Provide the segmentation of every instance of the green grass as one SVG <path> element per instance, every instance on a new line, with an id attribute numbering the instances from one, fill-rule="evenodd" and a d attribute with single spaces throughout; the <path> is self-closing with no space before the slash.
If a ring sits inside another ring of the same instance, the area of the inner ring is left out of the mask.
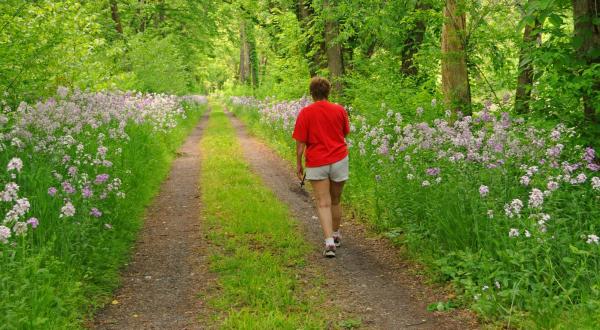
<path id="1" fill-rule="evenodd" d="M 120 146 L 123 150 L 121 156 L 114 159 L 114 174 L 124 179 L 122 186 L 126 193 L 126 198 L 112 200 L 103 208 L 104 214 L 100 222 L 58 219 L 60 203 L 49 197 L 45 191 L 52 182 L 50 175 L 52 163 L 41 156 L 30 160 L 26 163 L 28 176 L 22 183 L 26 196 L 33 196 L 36 202 L 33 206 L 32 213 L 40 217 L 40 228 L 32 235 L 27 236 L 14 254 L 0 253 L 0 329 L 74 329 L 83 328 L 83 322 L 92 315 L 95 309 L 110 300 L 113 290 L 119 285 L 119 271 L 127 261 L 142 221 L 144 211 L 157 192 L 169 169 L 178 147 L 198 121 L 206 107 L 187 109 L 187 119 L 180 121 L 178 127 L 167 133 L 153 134 L 151 127 L 142 125 L 128 128 L 130 142 L 118 145 L 107 145 L 112 151 Z M 107 230 L 103 223 L 112 223 L 113 229 Z"/>
<path id="2" fill-rule="evenodd" d="M 507 228 L 523 224 L 530 225 L 535 236 L 539 231 L 532 220 L 526 216 L 518 219 L 502 219 L 504 213 L 500 201 L 510 201 L 509 196 L 520 196 L 527 203 L 527 191 L 510 178 L 519 177 L 515 173 L 448 166 L 443 168 L 445 189 L 423 189 L 420 180 L 408 180 L 406 171 L 402 166 L 379 164 L 377 156 L 361 155 L 354 147 L 351 151 L 351 179 L 343 192 L 345 206 L 370 224 L 374 230 L 382 233 L 402 248 L 402 253 L 424 265 L 423 269 L 431 281 L 451 283 L 455 289 L 457 307 L 469 308 L 476 312 L 487 326 L 532 329 L 599 329 L 600 288 L 598 284 L 598 247 L 585 241 L 579 233 L 596 232 L 597 208 L 590 207 L 592 193 L 557 192 L 545 202 L 545 207 L 552 216 L 553 234 L 550 239 L 510 239 Z M 243 120 L 255 135 L 263 139 L 288 160 L 293 160 L 293 141 L 290 133 L 275 125 L 263 122 L 257 109 L 232 106 L 233 111 Z M 499 195 L 496 199 L 482 199 L 477 189 L 483 182 Z M 424 157 L 418 164 L 413 160 L 416 173 L 424 173 L 431 164 Z M 494 209 L 495 219 L 487 219 L 487 209 Z M 375 174 L 381 174 L 381 181 L 375 181 Z"/>
<path id="3" fill-rule="evenodd" d="M 249 165 L 245 162 L 233 128 L 220 108 L 215 106 L 206 132 L 201 144 L 203 158 L 201 183 L 205 217 L 208 227 L 209 238 L 215 250 L 210 262 L 211 270 L 218 275 L 218 294 L 210 298 L 210 305 L 219 312 L 216 321 L 222 329 L 322 329 L 327 327 L 329 314 L 320 306 L 323 302 L 320 278 L 307 264 L 307 255 L 310 251 L 288 209 L 263 185 L 258 177 L 250 171 Z"/>

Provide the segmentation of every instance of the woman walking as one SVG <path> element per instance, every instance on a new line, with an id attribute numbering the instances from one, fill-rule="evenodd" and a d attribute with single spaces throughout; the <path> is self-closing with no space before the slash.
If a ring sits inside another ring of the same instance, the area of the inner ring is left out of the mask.
<path id="1" fill-rule="evenodd" d="M 296 140 L 297 150 L 297 174 L 299 179 L 303 180 L 305 176 L 311 183 L 315 196 L 318 215 L 325 238 L 324 256 L 329 257 L 335 257 L 336 249 L 341 243 L 340 226 L 342 213 L 340 201 L 344 184 L 348 177 L 348 150 L 345 138 L 350 131 L 348 116 L 344 108 L 328 101 L 331 85 L 329 81 L 320 77 L 314 77 L 310 83 L 310 92 L 314 102 L 301 110 L 296 121 L 295 127 L 292 137 Z M 306 171 L 304 171 L 302 160 L 304 154 Z"/>

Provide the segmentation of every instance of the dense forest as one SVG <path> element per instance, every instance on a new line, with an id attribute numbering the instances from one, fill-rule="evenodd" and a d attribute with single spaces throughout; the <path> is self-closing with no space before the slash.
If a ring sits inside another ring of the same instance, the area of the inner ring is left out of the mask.
<path id="1" fill-rule="evenodd" d="M 317 74 L 329 77 L 335 82 L 337 100 L 365 112 L 378 111 L 382 102 L 394 109 L 411 109 L 434 98 L 442 100 L 449 107 L 469 114 L 491 103 L 505 110 L 581 125 L 587 137 L 597 133 L 599 64 L 598 4 L 594 0 L 466 1 L 301 0 L 259 1 L 181 1 L 74 1 L 6 1 L 2 2 L 1 61 L 0 91 L 12 102 L 50 96 L 59 85 L 94 89 L 111 88 L 180 93 L 192 91 L 240 90 L 262 97 L 293 98 L 306 94 L 306 80 Z"/>
<path id="2" fill-rule="evenodd" d="M 59 86 L 93 90 L 110 89 L 133 90 L 182 94 L 198 89 L 206 79 L 203 68 L 211 59 L 207 57 L 211 51 L 212 36 L 217 33 L 214 16 L 214 4 L 206 1 L 4 1 L 0 4 L 1 16 L 0 36 L 3 46 L 0 50 L 0 89 L 6 100 L 15 103 L 22 100 L 35 100 L 53 95 Z"/>
<path id="3" fill-rule="evenodd" d="M 590 139 L 598 133 L 597 112 L 599 108 L 598 77 L 599 46 L 598 7 L 597 1 L 531 1 L 255 1 L 239 2 L 235 7 L 239 20 L 239 41 L 232 41 L 230 51 L 239 49 L 241 67 L 235 71 L 240 82 L 253 86 L 257 96 L 298 97 L 307 93 L 304 86 L 307 76 L 324 75 L 334 79 L 339 102 L 353 106 L 361 112 L 377 112 L 382 101 L 394 110 L 406 109 L 410 111 L 434 98 L 443 100 L 447 107 L 467 113 L 479 110 L 490 104 L 515 113 L 582 126 L 582 131 Z"/>

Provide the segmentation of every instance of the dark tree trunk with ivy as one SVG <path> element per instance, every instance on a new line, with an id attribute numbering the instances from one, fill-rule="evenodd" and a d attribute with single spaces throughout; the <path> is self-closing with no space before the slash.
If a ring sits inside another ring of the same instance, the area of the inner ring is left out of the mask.
<path id="1" fill-rule="evenodd" d="M 117 0 L 110 0 L 111 17 L 115 24 L 115 28 L 118 33 L 122 35 L 123 33 L 123 29 L 119 12 Z"/>
<path id="2" fill-rule="evenodd" d="M 518 75 L 516 92 L 515 97 L 515 111 L 520 114 L 524 114 L 529 112 L 530 108 L 531 93 L 533 85 L 534 73 L 534 68 L 530 57 L 531 50 L 535 45 L 536 41 L 540 39 L 541 35 L 539 31 L 542 26 L 540 19 L 535 19 L 533 25 L 529 24 L 526 24 L 523 35 L 523 43 L 521 46 L 518 68 L 519 75 Z"/>
<path id="3" fill-rule="evenodd" d="M 325 16 L 325 22 L 324 33 L 326 48 L 327 60 L 329 72 L 332 83 L 334 93 L 339 95 L 342 90 L 342 83 L 341 79 L 344 73 L 343 57 L 341 44 L 336 40 L 339 34 L 339 29 L 338 22 L 332 18 L 332 10 L 334 5 L 331 0 L 323 0 L 323 9 Z"/>
<path id="4" fill-rule="evenodd" d="M 584 66 L 588 67 L 600 63 L 600 17 L 598 12 L 600 8 L 600 3 L 596 0 L 573 0 L 574 34 L 574 42 L 576 49 L 577 58 L 583 62 Z M 595 81 L 581 91 L 584 107 L 584 115 L 587 120 L 596 123 L 598 122 L 598 116 L 596 108 L 600 107 L 598 99 L 600 91 L 600 81 Z"/>
<path id="5" fill-rule="evenodd" d="M 303 46 L 303 50 L 304 56 L 308 62 L 308 67 L 311 78 L 317 75 L 318 70 L 323 69 L 327 66 L 323 58 L 325 51 L 324 43 L 315 46 L 314 38 L 310 36 L 311 22 L 314 16 L 314 12 L 310 8 L 305 0 L 297 0 L 296 7 L 296 14 L 301 30 L 307 37 L 307 39 Z"/>
<path id="6" fill-rule="evenodd" d="M 471 114 L 471 97 L 465 45 L 466 23 L 466 15 L 463 9 L 459 5 L 456 0 L 446 0 L 444 11 L 444 21 L 442 33 L 442 88 L 446 105 L 455 111 L 460 111 L 465 114 Z"/>
<path id="7" fill-rule="evenodd" d="M 247 49 L 249 62 L 250 74 L 251 82 L 253 87 L 256 88 L 259 86 L 259 82 L 260 66 L 256 44 L 256 40 L 254 28 L 252 24 L 246 21 L 246 25 Z"/>
<path id="8" fill-rule="evenodd" d="M 146 25 L 145 0 L 138 0 L 138 2 L 136 10 L 136 16 L 137 20 L 133 20 L 138 24 L 134 27 L 138 33 L 140 32 L 144 33 L 146 29 Z"/>
<path id="9" fill-rule="evenodd" d="M 164 23 L 166 16 L 166 7 L 165 0 L 160 0 L 158 4 L 158 20 L 160 24 Z"/>
<path id="10" fill-rule="evenodd" d="M 401 70 L 404 75 L 411 76 L 416 76 L 418 73 L 418 69 L 414 64 L 414 56 L 418 51 L 423 41 L 427 26 L 425 21 L 422 17 L 422 11 L 432 8 L 428 4 L 424 4 L 423 1 L 418 1 L 415 7 L 415 13 L 418 17 L 415 22 L 413 27 L 409 32 L 404 44 L 402 52 L 402 65 Z"/>
<path id="11" fill-rule="evenodd" d="M 240 83 L 245 83 L 248 81 L 249 73 L 249 69 L 250 63 L 248 53 L 248 47 L 245 22 L 242 21 L 240 24 L 240 58 L 238 74 Z"/>
<path id="12" fill-rule="evenodd" d="M 240 82 L 250 84 L 254 87 L 258 87 L 259 83 L 259 67 L 258 56 L 256 50 L 256 43 L 252 24 L 243 19 L 240 25 L 240 54 L 239 77 Z"/>

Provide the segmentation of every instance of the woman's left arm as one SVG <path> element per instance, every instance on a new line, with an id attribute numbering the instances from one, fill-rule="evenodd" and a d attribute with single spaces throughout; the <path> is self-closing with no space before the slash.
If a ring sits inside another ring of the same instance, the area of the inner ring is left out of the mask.
<path id="1" fill-rule="evenodd" d="M 343 132 L 345 138 L 350 132 L 349 117 L 347 112 L 344 108 L 343 113 L 344 122 L 343 125 Z"/>

